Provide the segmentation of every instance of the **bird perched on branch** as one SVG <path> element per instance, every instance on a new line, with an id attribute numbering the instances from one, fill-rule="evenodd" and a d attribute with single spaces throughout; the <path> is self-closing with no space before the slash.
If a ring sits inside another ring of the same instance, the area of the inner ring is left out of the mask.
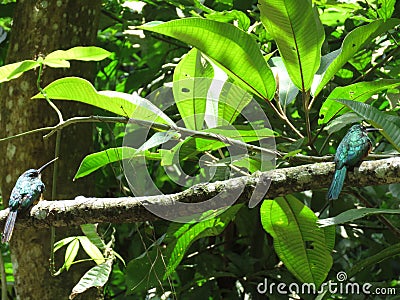
<path id="1" fill-rule="evenodd" d="M 7 218 L 2 237 L 2 243 L 9 242 L 11 238 L 18 211 L 24 211 L 30 207 L 38 202 L 41 196 L 45 189 L 45 185 L 41 180 L 41 173 L 45 168 L 58 159 L 58 157 L 41 166 L 39 169 L 30 169 L 23 173 L 18 179 L 11 193 L 9 201 L 9 206 L 10 210 Z"/>
<path id="2" fill-rule="evenodd" d="M 372 148 L 372 143 L 367 134 L 367 130 L 364 126 L 357 124 L 351 127 L 340 143 L 337 149 L 334 160 L 335 164 L 335 170 L 334 177 L 327 195 L 328 200 L 338 199 L 338 197 L 342 189 L 347 170 L 352 170 L 356 167 L 359 167 L 363 159 L 368 156 Z"/>

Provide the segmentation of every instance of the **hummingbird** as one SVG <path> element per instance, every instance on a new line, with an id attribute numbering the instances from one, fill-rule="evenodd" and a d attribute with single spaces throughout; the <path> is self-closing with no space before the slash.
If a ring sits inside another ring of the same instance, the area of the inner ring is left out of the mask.
<path id="1" fill-rule="evenodd" d="M 327 195 L 328 200 L 338 199 L 338 197 L 342 189 L 347 170 L 352 171 L 355 167 L 359 167 L 363 159 L 368 156 L 372 148 L 372 143 L 367 134 L 367 129 L 363 126 L 359 124 L 354 124 L 349 130 L 340 143 L 337 149 L 334 160 L 335 164 L 335 171 L 333 179 Z"/>
<path id="2" fill-rule="evenodd" d="M 10 241 L 18 212 L 22 212 L 38 202 L 41 196 L 45 189 L 45 186 L 41 179 L 41 173 L 45 168 L 58 159 L 58 157 L 50 161 L 45 164 L 38 169 L 30 169 L 24 172 L 18 179 L 11 193 L 9 201 L 9 206 L 10 210 L 7 218 L 2 237 L 2 244 Z"/>

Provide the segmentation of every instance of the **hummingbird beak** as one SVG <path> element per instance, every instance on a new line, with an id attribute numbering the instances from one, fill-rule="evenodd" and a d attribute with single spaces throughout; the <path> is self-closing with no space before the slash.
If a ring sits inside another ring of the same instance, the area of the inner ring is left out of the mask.
<path id="1" fill-rule="evenodd" d="M 366 131 L 369 132 L 377 131 L 381 131 L 383 130 L 379 128 L 375 128 L 371 127 L 370 128 L 366 128 Z"/>
<path id="2" fill-rule="evenodd" d="M 39 174 L 48 166 L 54 162 L 59 158 L 57 157 L 52 160 L 48 162 L 42 166 L 37 170 Z"/>

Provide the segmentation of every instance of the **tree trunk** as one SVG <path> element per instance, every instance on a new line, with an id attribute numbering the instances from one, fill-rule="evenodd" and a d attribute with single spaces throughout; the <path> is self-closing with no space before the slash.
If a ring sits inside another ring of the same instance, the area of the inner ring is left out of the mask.
<path id="1" fill-rule="evenodd" d="M 44 1 L 20 0 L 15 9 L 9 49 L 6 61 L 11 63 L 27 59 L 34 59 L 58 49 L 66 49 L 79 45 L 93 45 L 96 37 L 101 5 L 101 1 Z M 15 291 L 19 299 L 67 299 L 71 290 L 85 271 L 74 267 L 57 277 L 52 277 L 49 271 L 50 243 L 50 231 L 36 228 L 18 229 L 18 219 L 10 245 L 15 281 Z M 19 78 L 2 85 L 0 99 L 1 136 L 10 136 L 32 129 L 54 125 L 58 122 L 57 114 L 45 101 L 29 99 L 38 92 L 36 86 L 37 70 L 28 72 Z M 19 175 L 28 168 L 37 168 L 55 156 L 55 135 L 45 142 L 41 134 L 32 134 L 0 144 L 1 154 L 0 181 L 3 199 L 6 205 L 12 188 Z M 92 149 L 92 125 L 78 125 L 62 131 L 59 170 L 57 177 L 57 198 L 64 199 L 72 198 L 78 195 L 90 195 L 92 184 L 86 180 L 72 182 L 72 178 L 81 160 Z M 55 69 L 45 68 L 41 83 L 42 87 L 60 77 L 73 75 L 90 79 L 95 74 L 91 64 L 71 62 L 71 69 Z M 76 103 L 61 103 L 56 103 L 66 118 L 72 115 L 90 115 L 89 107 Z M 53 166 L 43 173 L 43 180 L 46 185 L 45 199 L 50 199 Z M 64 237 L 68 230 L 57 229 L 57 240 Z M 84 295 L 85 299 L 94 299 L 93 295 Z"/>

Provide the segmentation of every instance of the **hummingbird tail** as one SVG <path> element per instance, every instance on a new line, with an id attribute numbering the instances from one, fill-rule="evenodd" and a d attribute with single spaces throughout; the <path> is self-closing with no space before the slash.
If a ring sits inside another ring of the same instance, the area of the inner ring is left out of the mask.
<path id="1" fill-rule="evenodd" d="M 2 243 L 5 243 L 10 241 L 14 227 L 17 215 L 17 210 L 13 211 L 10 211 L 7 218 L 3 233 L 2 238 Z"/>
<path id="2" fill-rule="evenodd" d="M 342 168 L 335 171 L 333 180 L 329 189 L 327 197 L 328 197 L 328 200 L 333 200 L 338 199 L 338 197 L 343 187 L 344 180 L 345 180 L 347 168 L 344 165 Z"/>

